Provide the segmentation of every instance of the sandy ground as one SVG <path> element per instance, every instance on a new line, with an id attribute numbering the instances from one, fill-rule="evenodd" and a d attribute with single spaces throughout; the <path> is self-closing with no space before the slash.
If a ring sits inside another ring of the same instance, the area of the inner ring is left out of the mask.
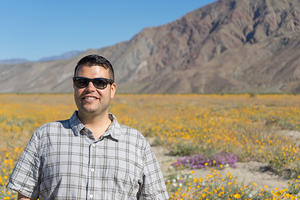
<path id="1" fill-rule="evenodd" d="M 287 136 L 293 139 L 296 144 L 299 145 L 300 145 L 300 132 L 298 131 L 281 130 L 280 130 L 276 132 L 278 134 L 283 136 Z"/>
<path id="2" fill-rule="evenodd" d="M 275 188 L 282 189 L 287 188 L 289 180 L 284 177 L 280 177 L 271 172 L 267 170 L 263 170 L 268 164 L 251 161 L 252 162 L 241 163 L 237 163 L 235 168 L 230 167 L 226 167 L 221 170 L 219 170 L 222 175 L 226 175 L 229 171 L 233 177 L 235 177 L 238 182 L 246 185 L 251 184 L 254 182 L 257 184 L 257 188 L 262 188 L 267 186 L 268 190 L 274 190 Z M 160 164 L 164 177 L 167 177 L 170 173 L 169 167 L 172 163 L 176 161 L 176 157 L 167 155 L 166 156 L 167 150 L 160 146 L 153 146 L 152 148 Z M 278 131 L 278 134 L 288 136 L 293 138 L 297 144 L 300 144 L 300 132 L 296 131 Z M 206 168 L 204 169 L 198 169 L 194 170 L 193 176 L 196 177 L 203 178 L 207 176 L 209 172 L 210 168 Z"/>

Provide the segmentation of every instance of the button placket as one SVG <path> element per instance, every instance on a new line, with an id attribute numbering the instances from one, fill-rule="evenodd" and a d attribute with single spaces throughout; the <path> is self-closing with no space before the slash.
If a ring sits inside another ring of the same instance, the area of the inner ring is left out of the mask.
<path id="1" fill-rule="evenodd" d="M 93 178 L 95 170 L 95 162 L 96 162 L 95 158 L 96 148 L 96 144 L 94 143 L 91 144 L 90 153 L 90 162 L 91 160 L 89 167 L 89 173 L 90 171 L 89 176 L 90 184 L 88 185 L 90 185 L 89 190 L 90 196 L 89 194 L 89 199 L 93 199 L 94 197 L 93 192 L 94 194 L 94 178 Z"/>

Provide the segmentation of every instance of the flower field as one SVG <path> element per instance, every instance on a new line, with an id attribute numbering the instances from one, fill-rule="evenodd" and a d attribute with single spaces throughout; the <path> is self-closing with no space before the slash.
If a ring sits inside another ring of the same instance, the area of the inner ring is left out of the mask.
<path id="1" fill-rule="evenodd" d="M 152 145 L 160 145 L 164 147 L 167 153 L 178 160 L 170 165 L 176 172 L 165 177 L 170 199 L 296 199 L 300 188 L 298 180 L 300 173 L 300 157 L 299 142 L 294 138 L 281 134 L 283 131 L 293 131 L 300 134 L 300 95 L 252 95 L 245 94 L 241 95 L 117 95 L 112 104 L 110 110 L 117 118 L 119 122 L 138 129 L 147 137 L 153 139 Z M 8 191 L 5 187 L 9 176 L 19 155 L 35 129 L 46 122 L 70 118 L 75 108 L 72 94 L 56 94 L 48 95 L 28 94 L 24 95 L 14 94 L 1 94 L 0 99 L 0 133 L 2 139 L 0 143 L 0 199 L 16 199 L 16 194 L 12 191 Z M 270 171 L 281 177 L 288 169 L 290 184 L 288 188 L 280 190 L 271 190 L 267 187 L 258 188 L 255 183 L 248 185 L 236 181 L 230 173 L 224 176 L 219 173 L 225 165 L 233 167 L 236 162 L 248 162 L 255 161 L 267 163 Z M 192 177 L 193 170 L 208 168 L 212 171 L 205 178 Z M 183 169 L 191 170 L 190 174 L 183 174 L 179 172 Z"/>

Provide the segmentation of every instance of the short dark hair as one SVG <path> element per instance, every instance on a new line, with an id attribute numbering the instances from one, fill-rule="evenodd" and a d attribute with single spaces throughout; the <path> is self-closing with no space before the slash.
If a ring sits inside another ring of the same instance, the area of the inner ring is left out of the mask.
<path id="1" fill-rule="evenodd" d="M 88 55 L 80 59 L 77 64 L 74 71 L 74 75 L 75 77 L 78 70 L 81 66 L 99 66 L 104 67 L 104 68 L 109 70 L 110 79 L 114 80 L 114 70 L 110 62 L 105 58 L 101 56 L 93 54 L 94 55 Z"/>

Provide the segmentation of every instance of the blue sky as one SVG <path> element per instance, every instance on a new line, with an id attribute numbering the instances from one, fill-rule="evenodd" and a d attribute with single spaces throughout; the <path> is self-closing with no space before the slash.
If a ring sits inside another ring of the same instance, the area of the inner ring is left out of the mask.
<path id="1" fill-rule="evenodd" d="M 91 48 L 100 48 L 118 43 L 122 41 L 128 40 L 144 28 L 162 25 L 170 22 L 181 17 L 187 13 L 215 1 L 215 0 L 123 0 L 116 1 L 86 0 L 22 0 L 2 0 L 0 6 L 0 60 L 14 58 L 23 58 L 31 60 L 36 60 L 43 57 L 53 56 L 74 50 L 85 50 Z"/>

